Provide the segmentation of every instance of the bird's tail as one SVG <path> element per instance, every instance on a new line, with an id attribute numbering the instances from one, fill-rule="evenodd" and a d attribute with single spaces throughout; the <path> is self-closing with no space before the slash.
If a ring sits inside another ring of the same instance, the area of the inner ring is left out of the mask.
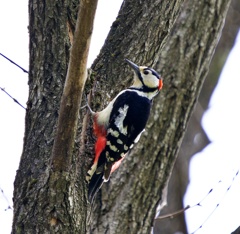
<path id="1" fill-rule="evenodd" d="M 90 203 L 92 203 L 97 192 L 98 192 L 102 185 L 104 181 L 103 176 L 103 172 L 97 174 L 96 172 L 95 172 L 92 177 L 89 183 L 88 194 L 88 198 Z"/>

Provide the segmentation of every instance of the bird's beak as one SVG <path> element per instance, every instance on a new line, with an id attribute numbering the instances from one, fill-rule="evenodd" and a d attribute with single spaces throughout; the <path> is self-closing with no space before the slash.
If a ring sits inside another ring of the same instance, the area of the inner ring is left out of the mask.
<path id="1" fill-rule="evenodd" d="M 136 73 L 137 74 L 139 74 L 140 70 L 139 72 L 139 67 L 134 63 L 127 59 L 125 59 L 125 60 Z"/>

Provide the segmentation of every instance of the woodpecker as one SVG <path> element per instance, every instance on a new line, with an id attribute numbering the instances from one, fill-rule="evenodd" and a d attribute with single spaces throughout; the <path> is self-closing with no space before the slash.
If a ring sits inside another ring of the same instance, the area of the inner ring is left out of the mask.
<path id="1" fill-rule="evenodd" d="M 95 195 L 101 187 L 103 183 L 109 180 L 111 173 L 117 169 L 128 152 L 139 139 L 146 125 L 149 116 L 153 98 L 157 95 L 163 86 L 163 82 L 161 77 L 154 69 L 144 66 L 138 66 L 126 58 L 126 61 L 134 71 L 134 81 L 132 86 L 122 91 L 110 102 L 106 108 L 99 112 L 93 112 L 88 104 L 88 107 L 93 116 L 93 127 L 94 133 L 97 139 L 95 145 L 95 156 L 92 167 L 90 169 L 87 174 L 86 179 L 89 184 L 88 197 L 91 204 Z"/>

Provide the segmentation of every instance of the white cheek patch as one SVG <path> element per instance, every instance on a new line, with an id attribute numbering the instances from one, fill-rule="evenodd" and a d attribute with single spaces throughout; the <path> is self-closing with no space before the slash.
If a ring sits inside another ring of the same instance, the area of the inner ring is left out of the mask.
<path id="1" fill-rule="evenodd" d="M 145 75 L 143 73 L 142 77 L 143 75 L 143 82 L 146 86 L 150 88 L 154 88 L 158 87 L 159 83 L 159 79 L 155 76 L 151 74 Z"/>

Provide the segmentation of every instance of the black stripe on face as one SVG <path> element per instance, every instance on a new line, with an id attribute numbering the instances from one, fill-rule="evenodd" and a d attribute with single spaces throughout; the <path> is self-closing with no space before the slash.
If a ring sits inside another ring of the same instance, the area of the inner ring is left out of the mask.
<path id="1" fill-rule="evenodd" d="M 146 93 L 151 93 L 158 90 L 158 88 L 150 88 L 144 85 L 143 86 L 142 88 L 138 88 L 130 87 L 127 89 L 133 90 L 142 91 Z"/>
<path id="2" fill-rule="evenodd" d="M 149 71 L 155 76 L 159 79 L 160 79 L 160 76 L 154 69 L 150 68 L 146 68 L 142 71 Z"/>
<path id="3" fill-rule="evenodd" d="M 143 78 L 142 78 L 140 70 L 139 72 L 138 70 L 137 75 L 143 86 L 144 86 Z"/>

